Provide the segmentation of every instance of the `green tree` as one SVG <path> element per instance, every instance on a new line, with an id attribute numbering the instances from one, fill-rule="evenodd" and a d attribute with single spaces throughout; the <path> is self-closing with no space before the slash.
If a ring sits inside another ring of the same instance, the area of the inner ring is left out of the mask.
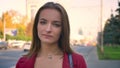
<path id="1" fill-rule="evenodd" d="M 120 44 L 120 2 L 119 4 L 119 8 L 116 9 L 116 10 L 118 13 L 118 15 L 113 16 L 113 14 L 111 14 L 111 18 L 107 20 L 107 21 L 104 28 L 104 35 L 103 33 L 104 42 L 103 40 L 104 44 Z"/>
<path id="2" fill-rule="evenodd" d="M 104 32 L 103 36 L 104 40 L 104 44 L 115 44 L 116 40 L 116 37 L 115 39 L 117 32 L 116 34 L 117 30 L 116 32 L 117 28 L 116 24 L 115 26 L 116 21 L 117 20 L 113 17 L 107 21 L 104 28 Z"/>
<path id="3" fill-rule="evenodd" d="M 27 36 L 25 35 L 25 30 L 26 30 L 26 23 L 27 23 L 28 19 L 27 19 L 27 16 L 24 16 L 18 13 L 17 11 L 14 10 L 6 11 L 5 13 L 2 14 L 2 18 L 0 18 L 0 27 L 1 29 L 0 29 L 0 34 L 3 34 L 3 31 L 2 30 L 4 30 L 3 25 L 4 23 L 6 24 L 5 27 L 6 29 L 17 29 L 17 33 L 18 34 L 17 37 L 16 36 L 15 37 L 14 36 L 12 37 L 8 35 L 6 36 L 7 39 L 21 39 L 22 37 Z M 1 32 L 2 31 L 2 33 Z M 0 37 L 1 38 L 1 36 Z M 26 37 L 25 38 L 26 39 Z M 3 22 L 4 21 L 4 22 Z M 24 38 L 23 38 L 24 39 Z"/>

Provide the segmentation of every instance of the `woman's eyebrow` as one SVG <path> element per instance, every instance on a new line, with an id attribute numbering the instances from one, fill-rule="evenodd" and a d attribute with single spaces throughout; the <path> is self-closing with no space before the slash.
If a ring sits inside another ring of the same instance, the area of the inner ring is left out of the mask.
<path id="1" fill-rule="evenodd" d="M 53 22 L 57 23 L 61 23 L 61 21 L 59 20 L 54 20 Z"/>
<path id="2" fill-rule="evenodd" d="M 38 19 L 41 20 L 48 21 L 46 19 L 42 18 Z"/>

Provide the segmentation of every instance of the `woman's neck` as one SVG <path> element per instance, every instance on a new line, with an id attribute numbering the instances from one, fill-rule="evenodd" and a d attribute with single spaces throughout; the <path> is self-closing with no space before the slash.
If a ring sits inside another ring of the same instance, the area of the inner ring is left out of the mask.
<path id="1" fill-rule="evenodd" d="M 51 55 L 58 55 L 62 54 L 62 51 L 59 49 L 58 44 L 48 44 L 50 45 L 46 44 L 42 44 L 41 47 L 41 49 L 38 55 L 46 56 Z"/>

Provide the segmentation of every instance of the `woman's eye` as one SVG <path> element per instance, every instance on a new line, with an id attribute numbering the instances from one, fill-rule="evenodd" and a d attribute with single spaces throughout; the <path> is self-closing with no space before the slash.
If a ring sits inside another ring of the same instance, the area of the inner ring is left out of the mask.
<path id="1" fill-rule="evenodd" d="M 41 24 L 43 25 L 47 23 L 44 21 L 40 21 L 40 25 Z"/>
<path id="2" fill-rule="evenodd" d="M 61 27 L 61 24 L 58 24 L 57 23 L 53 24 L 55 27 Z"/>

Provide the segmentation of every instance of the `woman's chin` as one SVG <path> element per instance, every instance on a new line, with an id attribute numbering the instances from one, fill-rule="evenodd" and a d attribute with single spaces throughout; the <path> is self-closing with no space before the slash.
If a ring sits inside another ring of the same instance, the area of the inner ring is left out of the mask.
<path id="1" fill-rule="evenodd" d="M 56 42 L 57 43 L 55 40 L 51 39 L 42 38 L 41 41 L 41 43 L 48 44 L 52 44 Z"/>
<path id="2" fill-rule="evenodd" d="M 40 42 L 43 42 L 41 43 L 48 44 L 52 44 L 54 42 L 50 40 L 45 40 Z"/>

